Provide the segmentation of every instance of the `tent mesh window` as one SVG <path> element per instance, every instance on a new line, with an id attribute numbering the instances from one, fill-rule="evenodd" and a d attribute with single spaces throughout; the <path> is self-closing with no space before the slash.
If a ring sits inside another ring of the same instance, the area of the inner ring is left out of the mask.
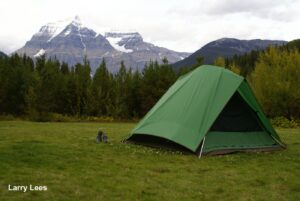
<path id="1" fill-rule="evenodd" d="M 262 125 L 261 125 L 257 116 L 253 110 L 248 106 L 238 92 L 236 92 L 229 101 L 224 108 L 212 126 L 210 130 L 210 131 L 214 131 L 237 132 L 243 132 L 258 131 L 262 131 L 263 129 Z"/>

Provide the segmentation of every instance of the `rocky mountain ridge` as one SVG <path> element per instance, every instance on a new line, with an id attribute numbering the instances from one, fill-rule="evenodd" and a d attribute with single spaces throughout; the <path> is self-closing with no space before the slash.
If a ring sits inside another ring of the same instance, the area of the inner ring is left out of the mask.
<path id="1" fill-rule="evenodd" d="M 61 61 L 67 62 L 71 66 L 83 61 L 85 54 L 90 62 L 93 73 L 103 59 L 106 59 L 107 67 L 111 72 L 115 72 L 119 69 L 121 61 L 124 61 L 126 67 L 134 69 L 142 69 L 145 65 L 145 63 L 151 60 L 156 60 L 160 62 L 165 57 L 168 59 L 169 63 L 173 63 L 187 57 L 190 53 L 172 51 L 168 49 L 156 46 L 150 43 L 145 42 L 142 37 L 138 32 L 123 33 L 115 32 L 108 32 L 103 35 L 83 25 L 78 16 L 73 19 L 69 19 L 52 23 L 42 26 L 38 32 L 32 36 L 32 37 L 23 47 L 15 52 L 19 54 L 25 54 L 34 58 L 46 54 L 47 57 L 54 57 Z"/>

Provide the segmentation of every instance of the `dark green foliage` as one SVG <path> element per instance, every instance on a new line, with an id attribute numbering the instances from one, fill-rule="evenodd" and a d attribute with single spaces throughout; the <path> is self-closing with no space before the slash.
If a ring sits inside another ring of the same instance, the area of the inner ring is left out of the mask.
<path id="1" fill-rule="evenodd" d="M 88 105 L 90 100 L 91 90 L 90 92 L 91 86 L 91 70 L 88 62 L 85 60 L 83 65 L 81 64 L 76 64 L 75 68 L 75 72 L 76 94 L 76 114 L 79 116 L 83 115 L 87 113 L 89 109 Z"/>
<path id="2" fill-rule="evenodd" d="M 197 58 L 197 64 L 189 67 L 181 68 L 178 72 L 172 69 L 165 57 L 160 65 L 157 61 L 151 61 L 146 64 L 142 72 L 134 71 L 127 67 L 121 62 L 119 71 L 113 75 L 108 70 L 104 59 L 92 78 L 90 65 L 86 57 L 83 62 L 71 67 L 68 64 L 59 62 L 55 59 L 46 59 L 45 55 L 35 59 L 35 61 L 25 55 L 21 56 L 17 55 L 13 55 L 9 57 L 0 57 L 0 115 L 29 116 L 32 120 L 47 121 L 54 115 L 75 116 L 78 118 L 86 118 L 87 116 L 102 117 L 112 117 L 115 119 L 125 119 L 140 118 L 144 116 L 175 81 L 180 76 L 189 72 L 203 63 L 203 57 Z M 262 51 L 253 51 L 241 56 L 235 56 L 231 59 L 222 59 L 225 67 L 248 77 L 255 69 L 260 57 L 269 50 Z M 298 93 L 297 87 L 293 87 L 294 93 L 287 89 L 284 96 L 279 94 L 277 103 L 285 103 L 286 105 L 278 104 L 275 106 L 271 104 L 262 104 L 267 114 L 271 116 L 299 117 L 299 105 L 296 98 L 292 98 L 292 102 L 280 101 L 279 97 L 285 99 Z M 290 52 L 300 49 L 300 40 L 295 40 L 281 47 L 276 47 L 279 52 Z M 271 113 L 265 105 L 270 105 L 271 111 L 284 110 L 281 108 L 288 108 L 285 113 Z M 290 77 L 296 76 L 296 73 L 292 73 Z M 278 79 L 283 76 L 279 72 Z M 276 74 L 271 74 L 271 79 Z M 273 104 L 276 99 L 271 99 Z M 292 79 L 297 81 L 297 77 Z"/>
<path id="3" fill-rule="evenodd" d="M 284 117 L 280 116 L 278 117 L 273 118 L 270 120 L 273 126 L 280 128 L 300 128 L 300 120 L 298 119 L 292 119 L 290 120 Z"/>
<path id="4" fill-rule="evenodd" d="M 113 116 L 116 117 L 126 118 L 127 117 L 129 112 L 128 109 L 127 105 L 127 101 L 129 94 L 128 92 L 130 83 L 130 78 L 127 74 L 127 71 L 123 61 L 122 60 L 120 68 L 118 72 L 114 77 L 114 97 L 113 101 L 114 105 L 112 113 Z"/>
<path id="5" fill-rule="evenodd" d="M 94 116 L 107 116 L 109 108 L 110 100 L 112 94 L 111 92 L 111 88 L 110 88 L 112 83 L 111 78 L 111 76 L 107 70 L 105 60 L 102 60 L 102 62 L 97 70 L 93 78 L 92 89 L 92 103 L 94 106 L 91 110 L 91 114 Z"/>
<path id="6" fill-rule="evenodd" d="M 66 75 L 70 73 L 69 66 L 68 68 L 68 64 L 63 62 L 61 66 L 61 69 L 60 69 L 63 74 Z"/>
<path id="7" fill-rule="evenodd" d="M 268 49 L 262 50 L 255 50 L 250 52 L 243 55 L 234 55 L 233 57 L 229 58 L 225 58 L 225 64 L 226 68 L 231 68 L 231 66 L 236 66 L 240 68 L 240 74 L 245 77 L 246 77 L 251 74 L 254 69 L 255 69 L 255 65 L 259 58 L 259 56 L 269 50 L 270 47 L 266 48 Z M 300 39 L 299 39 L 288 42 L 287 44 L 286 44 L 282 46 L 274 46 L 277 48 L 281 51 L 286 51 L 284 50 L 290 51 L 294 51 L 292 50 L 296 49 L 300 52 Z"/>
<path id="8" fill-rule="evenodd" d="M 142 79 L 141 75 L 139 71 L 135 71 L 132 76 L 131 86 L 130 93 L 130 102 L 128 106 L 129 107 L 130 115 L 133 117 L 141 117 L 143 114 L 141 110 L 142 102 L 141 98 L 142 90 L 141 92 L 142 88 L 141 83 L 142 83 Z"/>
<path id="9" fill-rule="evenodd" d="M 235 55 L 230 59 L 225 59 L 225 65 L 228 69 L 229 68 L 234 65 L 239 66 L 240 68 L 240 74 L 246 77 L 253 71 L 255 67 L 255 63 L 256 63 L 260 54 L 260 52 L 263 52 L 263 50 L 259 51 L 252 51 L 243 55 L 239 56 Z"/>
<path id="10" fill-rule="evenodd" d="M 20 115 L 26 108 L 25 97 L 28 89 L 35 83 L 32 66 L 32 62 L 29 62 L 29 58 L 25 56 L 22 58 L 15 54 L 9 58 L 1 58 L 0 61 L 0 112 L 4 114 L 9 114 Z"/>
<path id="11" fill-rule="evenodd" d="M 284 46 L 283 45 L 283 49 L 286 48 L 284 49 L 293 50 L 295 47 L 299 52 L 300 50 L 300 39 L 296 39 L 296 40 L 291 41 Z"/>
<path id="12" fill-rule="evenodd" d="M 141 100 L 143 104 L 141 106 L 141 110 L 142 114 L 145 114 L 157 101 L 165 92 L 175 81 L 176 79 L 176 75 L 172 68 L 166 63 L 159 65 L 157 61 L 154 62 L 150 61 L 145 67 L 142 73 L 143 77 L 141 85 L 142 90 L 141 91 Z"/>
<path id="13" fill-rule="evenodd" d="M 142 117 L 157 101 L 173 83 L 176 80 L 177 76 L 169 65 L 168 61 L 165 57 L 161 65 L 156 62 L 149 62 L 142 73 L 129 69 L 128 70 L 122 61 L 119 70 L 116 74 L 109 73 L 104 59 L 92 78 L 90 65 L 86 57 L 81 65 L 80 62 L 71 68 L 65 63 L 61 63 L 54 59 L 48 59 L 44 56 L 39 57 L 34 61 L 25 55 L 21 57 L 17 55 L 12 56 L 0 58 L 0 115 L 28 115 L 32 120 L 43 121 L 48 121 L 54 115 L 68 115 L 80 117 L 87 116 L 108 116 L 125 119 L 138 118 Z"/>

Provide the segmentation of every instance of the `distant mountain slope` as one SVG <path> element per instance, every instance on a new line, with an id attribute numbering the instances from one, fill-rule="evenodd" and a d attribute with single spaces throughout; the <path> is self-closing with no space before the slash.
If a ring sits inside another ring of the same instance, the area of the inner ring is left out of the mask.
<path id="1" fill-rule="evenodd" d="M 69 65 L 73 65 L 79 62 L 82 62 L 85 55 L 86 55 L 92 67 L 93 71 L 98 67 L 102 59 L 105 58 L 108 69 L 112 72 L 119 70 L 120 62 L 123 60 L 126 66 L 135 69 L 142 69 L 147 61 L 154 60 L 161 61 L 163 57 L 167 57 L 170 63 L 173 63 L 182 59 L 190 55 L 189 53 L 177 52 L 156 46 L 150 43 L 144 42 L 142 37 L 138 32 L 130 33 L 105 33 L 104 36 L 87 27 L 83 26 L 79 18 L 75 17 L 74 19 L 69 19 L 53 23 L 49 23 L 41 28 L 39 32 L 33 35 L 30 41 L 26 42 L 25 46 L 15 52 L 21 55 L 25 53 L 29 56 L 34 58 L 44 54 L 48 57 L 56 57 L 58 60 L 67 62 Z"/>
<path id="2" fill-rule="evenodd" d="M 0 51 L 0 57 L 6 57 L 8 56 L 4 53 Z"/>
<path id="3" fill-rule="evenodd" d="M 286 45 L 285 44 L 286 48 L 290 49 L 294 48 L 298 49 L 299 52 L 300 50 L 300 39 L 295 39 L 291 41 L 289 41 Z"/>
<path id="4" fill-rule="evenodd" d="M 258 39 L 250 40 L 240 40 L 232 38 L 223 38 L 218 40 L 210 42 L 186 58 L 171 65 L 176 69 L 186 66 L 191 66 L 197 63 L 196 61 L 197 57 L 201 56 L 204 57 L 204 64 L 212 64 L 215 59 L 220 56 L 225 57 L 231 57 L 234 55 L 240 55 L 249 52 L 253 50 L 257 50 L 264 49 L 270 45 L 282 45 L 287 43 L 286 41 L 270 40 L 262 40 Z"/>

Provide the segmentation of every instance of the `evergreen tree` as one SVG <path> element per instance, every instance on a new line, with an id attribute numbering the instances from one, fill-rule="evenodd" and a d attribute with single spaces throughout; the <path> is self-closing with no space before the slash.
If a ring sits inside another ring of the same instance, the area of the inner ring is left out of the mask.
<path id="1" fill-rule="evenodd" d="M 142 91 L 141 93 L 142 88 L 141 83 L 142 85 L 142 79 L 141 75 L 139 71 L 135 71 L 132 76 L 132 80 L 130 88 L 130 101 L 128 107 L 129 107 L 129 111 L 131 111 L 130 116 L 135 118 L 142 117 L 141 108 L 142 102 L 141 97 Z"/>
<path id="2" fill-rule="evenodd" d="M 37 94 L 36 94 L 38 102 L 37 105 L 37 110 L 40 114 L 41 117 L 46 116 L 50 113 L 53 112 L 57 112 L 58 107 L 59 105 L 57 101 L 61 98 L 58 93 L 60 89 L 61 85 L 60 69 L 60 65 L 58 61 L 56 60 L 52 60 L 48 59 L 43 65 L 40 65 L 44 67 L 37 69 L 40 77 L 40 84 L 38 85 Z"/>
<path id="3" fill-rule="evenodd" d="M 62 73 L 62 74 L 67 75 L 70 73 L 69 67 L 67 63 L 63 62 L 60 69 Z"/>
<path id="4" fill-rule="evenodd" d="M 90 65 L 86 58 L 85 57 L 83 64 L 83 65 L 78 63 L 75 67 L 76 90 L 76 98 L 77 96 L 76 105 L 76 114 L 79 116 L 83 115 L 87 115 L 89 110 L 90 110 L 89 105 L 91 94 L 91 74 L 90 76 L 91 70 Z"/>
<path id="5" fill-rule="evenodd" d="M 120 68 L 118 72 L 115 77 L 115 91 L 114 96 L 115 94 L 114 105 L 114 110 L 113 115 L 116 117 L 123 118 L 127 118 L 129 115 L 129 111 L 127 103 L 128 98 L 131 79 L 131 74 L 129 71 L 128 74 L 125 65 L 123 61 L 121 61 Z"/>
<path id="6" fill-rule="evenodd" d="M 36 68 L 37 72 L 41 74 L 41 73 L 45 66 L 46 60 L 46 55 L 44 54 L 36 58 Z"/>
<path id="7" fill-rule="evenodd" d="M 109 106 L 110 102 L 112 86 L 111 82 L 111 78 L 109 73 L 106 67 L 106 63 L 104 59 L 103 59 L 93 78 L 92 91 L 93 97 L 93 109 L 92 113 L 95 115 L 100 116 L 104 116 L 108 115 Z"/>
<path id="8" fill-rule="evenodd" d="M 66 103 L 65 107 L 66 109 L 66 113 L 74 116 L 79 114 L 80 102 L 77 78 L 77 75 L 75 74 L 75 70 L 73 67 L 69 75 L 65 77 L 66 87 L 66 94 L 65 92 Z"/>
<path id="9" fill-rule="evenodd" d="M 144 115 L 159 99 L 166 91 L 175 81 L 176 79 L 176 75 L 172 67 L 165 62 L 165 64 L 159 65 L 157 61 L 154 62 L 150 61 L 150 63 L 146 65 L 143 71 L 142 86 L 141 95 L 142 93 L 142 99 L 141 114 Z"/>
<path id="10" fill-rule="evenodd" d="M 10 58 L 2 58 L 5 60 L 1 63 L 0 72 L 1 70 L 0 83 L 0 91 L 1 95 L 0 102 L 0 113 L 19 115 L 24 114 L 26 106 L 25 99 L 25 95 L 28 89 L 32 83 L 31 82 L 32 67 L 31 64 L 30 59 L 26 57 L 25 59 L 14 53 Z"/>

